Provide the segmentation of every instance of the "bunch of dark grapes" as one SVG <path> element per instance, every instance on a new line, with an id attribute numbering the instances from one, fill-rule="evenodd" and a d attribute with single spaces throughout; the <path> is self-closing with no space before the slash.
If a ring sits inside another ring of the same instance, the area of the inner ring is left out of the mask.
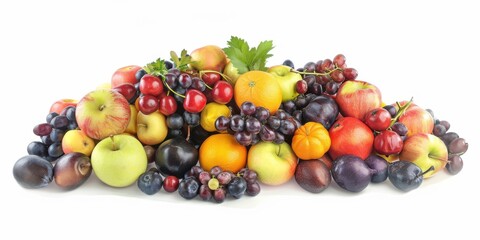
<path id="1" fill-rule="evenodd" d="M 297 71 L 303 76 L 303 81 L 298 82 L 296 88 L 297 92 L 301 94 L 311 93 L 317 95 L 324 93 L 331 95 L 335 95 L 343 82 L 349 80 L 355 80 L 358 75 L 357 69 L 347 67 L 346 62 L 346 57 L 342 54 L 338 54 L 332 59 L 334 60 L 328 59 L 320 60 L 316 62 L 309 62 L 305 64 L 303 68 L 298 68 Z M 285 60 L 283 65 L 289 66 L 293 69 L 294 67 L 293 62 L 289 60 Z"/>
<path id="2" fill-rule="evenodd" d="M 202 200 L 207 201 L 213 200 L 218 203 L 223 202 L 227 197 L 229 195 L 236 199 L 240 199 L 243 195 L 256 196 L 260 191 L 260 186 L 257 180 L 257 175 L 255 171 L 246 168 L 242 169 L 236 174 L 228 171 L 224 171 L 219 167 L 213 167 L 210 171 L 206 171 L 198 166 L 194 166 L 186 175 L 178 187 L 178 191 L 181 196 L 186 199 L 193 199 L 198 195 Z"/>
<path id="3" fill-rule="evenodd" d="M 268 109 L 261 107 L 256 107 L 252 102 L 246 101 L 240 107 L 240 114 L 235 114 L 230 117 L 220 116 L 215 122 L 215 126 L 218 131 L 227 131 L 233 135 L 238 143 L 245 146 L 253 145 L 261 140 L 279 144 L 285 142 L 288 138 L 294 134 L 295 130 L 301 126 L 301 122 L 282 109 L 278 110 L 275 115 L 271 115 Z"/>
<path id="4" fill-rule="evenodd" d="M 64 154 L 62 147 L 62 141 L 63 137 L 67 131 L 79 128 L 78 127 L 75 115 L 75 107 L 69 106 L 63 110 L 60 114 L 53 112 L 49 113 L 46 118 L 46 122 L 36 125 L 33 129 L 34 134 L 40 137 L 41 141 L 34 141 L 30 143 L 27 147 L 27 151 L 29 155 L 35 155 L 43 158 L 51 162 L 55 161 Z"/>
<path id="5" fill-rule="evenodd" d="M 429 112 L 435 120 L 434 119 L 435 124 L 434 125 L 433 134 L 442 139 L 447 147 L 449 160 L 446 166 L 447 171 L 451 174 L 455 175 L 462 170 L 463 166 L 463 160 L 461 157 L 468 149 L 468 144 L 466 140 L 462 138 L 455 132 L 450 131 L 450 123 L 445 120 L 440 120 L 435 118 L 432 110 L 428 109 Z"/>

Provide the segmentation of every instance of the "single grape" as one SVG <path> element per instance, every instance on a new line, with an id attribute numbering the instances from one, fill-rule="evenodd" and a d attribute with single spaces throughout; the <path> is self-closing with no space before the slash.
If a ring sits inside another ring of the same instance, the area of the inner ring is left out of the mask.
<path id="1" fill-rule="evenodd" d="M 50 123 L 53 118 L 59 115 L 59 114 L 55 112 L 53 112 L 49 113 L 46 117 L 46 123 Z"/>
<path id="2" fill-rule="evenodd" d="M 296 105 L 294 101 L 290 100 L 288 101 L 287 101 L 283 103 L 283 107 L 282 109 L 291 114 L 292 112 L 296 110 Z"/>
<path id="3" fill-rule="evenodd" d="M 76 113 L 76 107 L 70 106 L 66 108 L 65 109 L 65 115 L 70 122 L 75 121 L 76 121 L 76 116 L 75 111 Z"/>
<path id="4" fill-rule="evenodd" d="M 252 184 L 256 182 L 257 180 L 258 175 L 257 174 L 254 170 L 247 169 L 242 176 L 246 181 L 248 184 Z"/>
<path id="5" fill-rule="evenodd" d="M 27 146 L 27 151 L 29 155 L 35 155 L 40 157 L 44 157 L 48 156 L 48 148 L 44 143 L 36 141 L 32 142 Z"/>
<path id="6" fill-rule="evenodd" d="M 333 58 L 333 62 L 337 67 L 341 67 L 341 68 L 345 65 L 346 59 L 344 55 L 342 54 L 338 54 Z"/>
<path id="7" fill-rule="evenodd" d="M 53 118 L 50 122 L 53 128 L 66 130 L 69 123 L 69 121 L 67 117 L 65 116 L 61 116 L 61 115 Z"/>
<path id="8" fill-rule="evenodd" d="M 312 85 L 313 86 L 308 88 L 310 93 L 312 93 L 316 95 L 321 95 L 323 93 L 323 89 L 322 84 L 318 83 L 315 83 Z"/>
<path id="9" fill-rule="evenodd" d="M 397 109 L 392 105 L 385 105 L 383 108 L 387 110 L 390 114 L 393 119 L 395 117 L 397 113 Z"/>
<path id="10" fill-rule="evenodd" d="M 205 91 L 206 87 L 206 85 L 204 81 L 198 77 L 193 77 L 192 80 L 191 88 L 196 89 L 202 92 Z"/>
<path id="11" fill-rule="evenodd" d="M 300 94 L 304 94 L 307 93 L 308 87 L 308 85 L 306 81 L 304 80 L 300 80 L 296 82 L 295 88 L 296 92 Z"/>
<path id="12" fill-rule="evenodd" d="M 245 179 L 241 177 L 236 177 L 231 180 L 231 181 L 227 186 L 227 193 L 231 195 L 235 198 L 237 199 L 242 197 L 244 194 L 247 188 L 247 183 Z"/>
<path id="13" fill-rule="evenodd" d="M 333 95 L 337 93 L 339 86 L 339 84 L 334 81 L 329 81 L 325 86 L 325 92 L 328 94 Z"/>
<path id="14" fill-rule="evenodd" d="M 230 124 L 230 118 L 229 118 L 225 116 L 221 116 L 217 118 L 215 122 L 215 127 L 217 131 L 223 131 L 227 130 Z"/>
<path id="15" fill-rule="evenodd" d="M 174 90 L 177 94 L 173 94 L 174 97 L 177 102 L 182 103 L 184 102 L 184 97 L 179 96 L 178 94 L 185 96 L 186 90 L 186 89 L 178 85 L 176 88 L 173 88 Z"/>
<path id="16" fill-rule="evenodd" d="M 144 75 L 148 73 L 142 68 L 140 68 L 135 74 L 136 81 L 139 82 Z"/>
<path id="17" fill-rule="evenodd" d="M 275 136 L 275 131 L 274 131 L 270 128 L 267 126 L 263 125 L 260 131 L 259 135 L 262 141 L 271 141 L 275 140 L 276 134 Z"/>
<path id="18" fill-rule="evenodd" d="M 465 153 L 468 149 L 468 144 L 464 138 L 456 138 L 449 143 L 448 148 L 448 153 L 452 155 L 461 155 Z"/>
<path id="19" fill-rule="evenodd" d="M 408 129 L 405 124 L 404 124 L 400 122 L 396 122 L 392 125 L 391 130 L 395 132 L 399 135 L 402 136 L 406 136 L 407 132 L 408 134 Z"/>
<path id="20" fill-rule="evenodd" d="M 316 66 L 317 65 L 313 62 L 309 62 L 305 64 L 304 67 L 303 71 L 308 72 L 315 72 Z"/>
<path id="21" fill-rule="evenodd" d="M 209 201 L 213 196 L 212 192 L 207 185 L 201 185 L 199 191 L 199 195 L 201 199 L 205 201 Z"/>
<path id="22" fill-rule="evenodd" d="M 334 69 L 335 67 L 332 60 L 330 59 L 326 59 L 322 61 L 321 68 L 323 72 L 328 72 Z"/>
<path id="23" fill-rule="evenodd" d="M 282 63 L 282 65 L 287 66 L 293 69 L 294 69 L 294 65 L 292 61 L 288 59 L 286 60 Z"/>
<path id="24" fill-rule="evenodd" d="M 212 167 L 209 172 L 213 177 L 215 177 L 222 172 L 222 169 L 220 167 L 216 166 L 214 167 Z"/>
<path id="25" fill-rule="evenodd" d="M 222 172 L 217 175 L 217 178 L 219 182 L 219 184 L 223 185 L 227 185 L 232 179 L 232 175 L 228 172 Z"/>
<path id="26" fill-rule="evenodd" d="M 220 186 L 218 179 L 214 178 L 212 178 L 208 181 L 207 185 L 208 184 L 209 189 L 214 190 L 218 189 Z"/>
<path id="27" fill-rule="evenodd" d="M 199 174 L 204 171 L 200 166 L 193 166 L 189 171 L 191 175 L 192 176 L 196 178 L 197 179 L 199 178 Z"/>
<path id="28" fill-rule="evenodd" d="M 275 139 L 272 141 L 276 144 L 280 144 L 284 142 L 285 142 L 285 138 L 284 135 L 278 132 L 275 132 Z"/>
<path id="29" fill-rule="evenodd" d="M 278 117 L 274 116 L 270 116 L 267 121 L 268 124 L 270 128 L 276 130 L 280 127 L 281 121 Z"/>
<path id="30" fill-rule="evenodd" d="M 64 154 L 62 148 L 62 143 L 60 142 L 55 142 L 49 146 L 48 149 L 48 155 L 54 158 L 57 158 Z"/>
<path id="31" fill-rule="evenodd" d="M 255 113 L 256 109 L 255 105 L 251 102 L 247 101 L 242 103 L 240 108 L 241 108 L 242 113 L 245 115 L 253 115 Z"/>
<path id="32" fill-rule="evenodd" d="M 195 198 L 198 194 L 198 190 L 199 192 L 200 185 L 197 180 L 193 177 L 189 177 L 184 179 L 180 183 L 178 189 L 178 193 L 184 198 L 189 200 Z"/>
<path id="33" fill-rule="evenodd" d="M 353 68 L 347 68 L 343 69 L 343 75 L 345 76 L 345 80 L 355 80 L 357 78 L 358 74 L 357 70 Z"/>
<path id="34" fill-rule="evenodd" d="M 54 128 L 50 134 L 50 139 L 54 142 L 60 142 L 61 144 L 64 134 L 65 136 L 65 130 L 59 129 Z"/>
<path id="35" fill-rule="evenodd" d="M 269 110 L 261 106 L 256 108 L 255 116 L 260 122 L 264 122 L 269 118 L 270 114 Z"/>
<path id="36" fill-rule="evenodd" d="M 199 173 L 198 178 L 198 179 L 202 185 L 207 185 L 208 183 L 211 179 L 210 173 L 206 171 L 203 171 Z"/>
<path id="37" fill-rule="evenodd" d="M 330 74 L 331 79 L 335 82 L 338 83 L 343 83 L 341 82 L 345 81 L 345 76 L 344 78 L 343 72 L 342 72 L 338 70 L 334 71 Z"/>
<path id="38" fill-rule="evenodd" d="M 252 141 L 252 133 L 245 131 L 238 131 L 234 133 L 234 137 L 238 143 L 244 146 L 248 146 L 251 145 Z"/>
<path id="39" fill-rule="evenodd" d="M 247 188 L 245 193 L 249 196 L 255 196 L 259 194 L 261 190 L 261 188 L 258 182 L 253 183 L 247 184 Z"/>
<path id="40" fill-rule="evenodd" d="M 439 124 L 444 126 L 447 132 L 450 128 L 450 123 L 449 122 L 445 120 L 441 120 Z"/>
<path id="41" fill-rule="evenodd" d="M 179 114 L 178 113 L 174 113 L 170 115 L 166 118 L 166 123 L 168 128 L 171 129 L 180 129 L 183 127 L 184 123 L 183 117 Z"/>
<path id="42" fill-rule="evenodd" d="M 295 125 L 292 121 L 288 120 L 283 120 L 282 119 L 281 124 L 278 130 L 283 134 L 286 135 L 292 135 L 295 131 L 296 130 Z"/>
<path id="43" fill-rule="evenodd" d="M 441 138 L 447 147 L 448 147 L 451 142 L 456 139 L 460 137 L 459 136 L 456 132 L 446 132 L 448 133 L 444 134 Z"/>
<path id="44" fill-rule="evenodd" d="M 168 70 L 172 69 L 174 66 L 175 65 L 171 62 L 169 61 L 164 61 L 165 68 Z"/>
<path id="45" fill-rule="evenodd" d="M 323 61 L 324 60 L 318 60 L 315 64 L 315 72 L 322 73 L 323 71 L 321 65 L 322 67 Z"/>
<path id="46" fill-rule="evenodd" d="M 459 173 L 462 170 L 463 166 L 463 161 L 461 157 L 457 155 L 452 155 L 454 156 L 450 156 L 447 165 L 446 163 L 446 168 L 449 173 L 453 175 L 455 175 Z"/>
<path id="47" fill-rule="evenodd" d="M 276 118 L 277 117 L 281 120 L 282 120 L 286 119 L 288 115 L 284 110 L 280 109 L 275 113 Z"/>
<path id="48" fill-rule="evenodd" d="M 189 74 L 185 73 L 182 73 L 178 78 L 178 82 L 179 86 L 180 86 L 185 89 L 189 88 L 192 84 L 192 80 Z"/>
<path id="49" fill-rule="evenodd" d="M 245 122 L 245 130 L 252 134 L 257 134 L 260 132 L 261 128 L 261 123 L 257 118 L 249 117 L 248 117 Z"/>
<path id="50" fill-rule="evenodd" d="M 166 74 L 165 75 L 165 85 L 166 83 L 169 87 L 173 89 L 176 88 L 178 84 L 177 79 L 175 75 L 176 74 L 168 73 Z"/>
<path id="51" fill-rule="evenodd" d="M 233 115 L 230 119 L 230 128 L 235 132 L 239 132 L 244 130 L 244 125 L 245 125 L 243 117 L 239 115 Z"/>
<path id="52" fill-rule="evenodd" d="M 295 103 L 296 110 L 297 109 L 301 109 L 305 107 L 308 103 L 306 97 L 304 95 L 300 95 L 296 98 Z M 292 111 L 288 113 L 294 112 Z"/>
<path id="53" fill-rule="evenodd" d="M 176 78 L 177 77 L 181 74 L 181 72 L 179 69 L 175 68 L 172 68 L 170 69 L 169 69 L 167 74 L 169 73 L 173 74 Z"/>
<path id="54" fill-rule="evenodd" d="M 200 122 L 200 115 L 197 113 L 192 113 L 185 111 L 184 110 L 183 117 L 185 121 L 189 126 L 194 127 L 198 126 Z"/>
<path id="55" fill-rule="evenodd" d="M 37 124 L 33 129 L 33 133 L 38 136 L 45 136 L 50 134 L 52 130 L 52 126 L 48 123 Z"/>
<path id="56" fill-rule="evenodd" d="M 67 129 L 69 130 L 73 130 L 78 129 L 78 125 L 76 121 L 71 121 L 68 125 Z"/>
<path id="57" fill-rule="evenodd" d="M 226 192 L 224 188 L 219 188 L 215 190 L 214 191 L 213 196 L 214 200 L 218 203 L 222 203 L 225 200 L 226 196 Z"/>
<path id="58" fill-rule="evenodd" d="M 447 131 L 444 125 L 440 124 L 436 124 L 434 127 L 433 132 L 434 135 L 439 137 L 443 136 L 446 132 Z"/>
<path id="59" fill-rule="evenodd" d="M 310 89 L 316 81 L 316 77 L 313 75 L 306 75 L 303 79 L 307 84 L 307 91 L 311 90 Z"/>

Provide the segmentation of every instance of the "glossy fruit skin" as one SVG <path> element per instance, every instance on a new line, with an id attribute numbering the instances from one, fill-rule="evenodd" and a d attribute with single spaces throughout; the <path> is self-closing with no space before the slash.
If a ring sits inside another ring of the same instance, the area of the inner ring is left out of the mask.
<path id="1" fill-rule="evenodd" d="M 388 170 L 388 176 L 391 183 L 398 189 L 407 192 L 415 189 L 419 187 L 423 181 L 422 170 L 418 166 L 413 163 L 408 161 L 404 161 L 400 160 L 393 163 L 389 165 Z"/>
<path id="2" fill-rule="evenodd" d="M 40 157 L 33 155 L 29 155 L 21 158 L 15 163 L 13 169 L 13 173 L 14 177 L 18 184 L 25 188 L 30 189 L 35 189 L 44 187 L 48 185 L 53 179 L 53 165 L 48 161 Z"/>
<path id="3" fill-rule="evenodd" d="M 323 156 L 328 150 L 330 148 L 331 142 L 328 131 L 322 124 L 314 122 L 309 122 L 296 130 L 292 139 L 292 148 L 295 153 L 299 158 L 304 160 L 317 159 Z"/>
<path id="4" fill-rule="evenodd" d="M 145 75 L 144 75 L 140 81 L 139 88 L 139 89 L 142 94 L 146 94 L 155 96 L 159 96 L 163 91 L 163 84 L 161 80 L 158 77 L 147 74 Z"/>
<path id="5" fill-rule="evenodd" d="M 201 92 L 195 89 L 189 89 L 186 93 L 185 98 L 183 104 L 184 109 L 189 112 L 192 113 L 198 113 L 202 111 L 206 105 L 207 101 L 206 96 Z"/>
<path id="6" fill-rule="evenodd" d="M 111 83 L 112 88 L 114 88 L 124 83 L 128 83 L 133 84 L 137 83 L 136 75 L 137 71 L 141 69 L 141 66 L 131 65 L 127 66 L 117 69 L 112 76 Z"/>
<path id="7" fill-rule="evenodd" d="M 343 117 L 336 121 L 329 130 L 329 134 L 331 139 L 331 146 L 329 150 L 329 153 L 333 160 L 339 157 L 339 156 L 349 154 L 358 156 L 362 159 L 366 159 L 370 154 L 373 148 L 374 136 L 372 130 L 365 124 L 361 121 L 356 118 L 352 117 Z"/>
<path id="8" fill-rule="evenodd" d="M 55 184 L 65 190 L 72 190 L 78 187 L 84 183 L 90 176 L 92 171 L 92 166 L 89 157 L 81 153 L 76 152 L 72 152 L 64 155 L 57 160 L 53 169 L 54 173 Z"/>
<path id="9" fill-rule="evenodd" d="M 187 142 L 184 138 L 180 137 L 177 137 L 164 141 L 157 149 L 155 158 L 155 162 L 158 168 L 163 174 L 176 176 L 178 178 L 182 178 L 187 171 L 197 164 L 198 160 L 198 150 L 194 146 Z"/>
<path id="10" fill-rule="evenodd" d="M 295 173 L 295 179 L 299 186 L 300 186 L 307 191 L 313 193 L 319 193 L 325 190 L 330 185 L 331 181 L 331 175 L 330 171 L 326 165 L 322 161 L 318 160 L 306 161 L 300 160 L 296 168 Z"/>
<path id="11" fill-rule="evenodd" d="M 163 182 L 163 187 L 166 192 L 174 192 L 178 189 L 179 185 L 179 180 L 177 177 L 170 175 L 165 178 Z"/>
<path id="12" fill-rule="evenodd" d="M 159 109 L 159 104 L 158 100 L 155 96 L 151 95 L 144 95 L 140 96 L 138 105 L 139 107 L 139 112 L 140 110 L 143 114 L 147 115 L 156 111 Z"/>
<path id="13" fill-rule="evenodd" d="M 219 80 L 220 82 L 221 77 L 218 73 L 210 72 L 202 75 L 202 79 L 206 84 L 210 86 L 214 86 Z"/>
<path id="14" fill-rule="evenodd" d="M 233 88 L 228 82 L 224 81 L 217 81 L 214 86 L 211 94 L 214 101 L 220 104 L 226 104 L 232 100 L 233 96 Z"/>
<path id="15" fill-rule="evenodd" d="M 239 76 L 235 84 L 234 89 L 234 95 L 235 103 L 240 107 L 242 103 L 248 101 L 253 103 L 257 107 L 261 106 L 269 110 L 270 114 L 274 114 L 280 106 L 282 101 L 282 93 L 281 88 L 273 74 L 261 71 L 249 71 Z"/>
<path id="16" fill-rule="evenodd" d="M 200 185 L 198 181 L 193 177 L 189 177 L 184 179 L 179 183 L 178 191 L 180 195 L 181 196 L 187 200 L 195 198 L 198 194 L 200 187 Z"/>
<path id="17" fill-rule="evenodd" d="M 389 126 L 391 122 L 391 116 L 389 112 L 384 108 L 377 108 L 370 111 L 365 115 L 365 119 L 364 121 L 368 127 L 369 126 L 372 130 L 381 131 L 386 130 Z"/>
<path id="18" fill-rule="evenodd" d="M 131 102 L 132 100 L 136 95 L 136 91 L 137 91 L 134 85 L 130 83 L 123 83 L 112 89 L 118 92 L 122 95 L 127 99 L 127 101 Z"/>
<path id="19" fill-rule="evenodd" d="M 333 178 L 338 185 L 344 189 L 351 192 L 359 192 L 363 190 L 367 187 L 371 180 L 372 172 L 366 163 L 360 158 L 356 156 L 352 155 L 343 155 L 335 160 L 332 169 L 332 174 Z"/>
<path id="20" fill-rule="evenodd" d="M 162 97 L 159 101 L 159 111 L 166 116 L 168 116 L 176 112 L 176 111 L 178 107 L 177 103 L 175 100 L 175 98 L 170 95 Z"/>
<path id="21" fill-rule="evenodd" d="M 388 177 L 388 162 L 384 159 L 378 155 L 372 154 L 366 160 L 365 158 L 365 162 L 368 166 L 368 167 L 374 171 L 372 175 L 372 177 L 371 182 L 376 183 L 384 182 Z"/>
<path id="22" fill-rule="evenodd" d="M 148 195 L 152 195 L 159 192 L 161 190 L 163 182 L 162 176 L 160 174 L 157 169 L 153 168 L 140 175 L 137 181 L 137 185 L 140 190 L 144 193 Z"/>
<path id="23" fill-rule="evenodd" d="M 322 124 L 326 129 L 330 129 L 331 126 L 335 121 L 338 115 L 339 111 L 337 103 L 330 97 L 322 95 L 315 98 L 302 110 L 303 114 L 302 115 L 303 119 L 302 123 L 313 122 L 317 122 Z"/>
<path id="24" fill-rule="evenodd" d="M 402 151 L 403 147 L 403 141 L 401 137 L 395 132 L 391 130 L 384 130 L 375 136 L 374 143 L 374 150 L 378 153 L 384 155 L 398 154 Z"/>
<path id="25" fill-rule="evenodd" d="M 244 194 L 247 188 L 247 183 L 244 178 L 240 177 L 234 177 L 227 186 L 227 193 L 237 199 L 241 198 Z"/>

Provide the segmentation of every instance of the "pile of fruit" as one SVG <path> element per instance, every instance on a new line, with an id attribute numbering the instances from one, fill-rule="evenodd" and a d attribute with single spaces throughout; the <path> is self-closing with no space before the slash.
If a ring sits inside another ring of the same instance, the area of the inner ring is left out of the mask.
<path id="1" fill-rule="evenodd" d="M 222 202 L 229 196 L 236 200 L 244 195 L 255 196 L 260 193 L 261 184 L 280 185 L 294 178 L 300 187 L 312 193 L 319 193 L 328 187 L 333 180 L 340 187 L 351 192 L 361 192 L 372 182 L 379 183 L 388 180 L 401 191 L 409 191 L 419 187 L 424 178 L 428 178 L 445 169 L 454 176 L 464 167 L 461 155 L 467 151 L 468 143 L 455 132 L 449 132 L 450 124 L 446 121 L 435 118 L 431 110 L 421 108 L 412 101 L 399 101 L 392 104 L 384 103 L 379 89 L 371 83 L 357 80 L 358 71 L 346 65 L 345 56 L 340 54 L 331 59 L 309 62 L 300 68 L 295 68 L 292 61 L 287 60 L 281 65 L 266 67 L 273 46 L 270 40 L 251 48 L 243 39 L 232 37 L 225 48 L 210 45 L 196 49 L 189 54 L 183 49 L 179 55 L 172 50 L 170 60 L 159 59 L 142 67 L 133 65 L 121 68 L 115 71 L 110 82 L 102 85 L 78 100 L 63 99 L 53 103 L 44 123 L 37 124 L 32 131 L 41 139 L 28 144 L 28 155 L 21 158 L 14 164 L 13 174 L 17 182 L 24 188 L 42 188 L 54 181 L 58 187 L 71 190 L 83 184 L 93 172 L 105 184 L 114 187 L 125 187 L 136 183 L 140 191 L 149 195 L 156 194 L 163 188 L 165 192 L 176 192 L 185 199 L 199 198 L 208 201 Z"/>

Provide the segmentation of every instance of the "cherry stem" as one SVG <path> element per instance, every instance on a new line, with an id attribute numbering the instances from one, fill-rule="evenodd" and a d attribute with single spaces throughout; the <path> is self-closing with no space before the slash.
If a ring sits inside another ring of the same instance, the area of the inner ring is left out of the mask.
<path id="1" fill-rule="evenodd" d="M 343 69 L 337 66 L 335 66 L 335 68 L 325 73 L 309 72 L 302 71 L 304 72 L 302 72 L 295 70 L 292 68 L 290 71 L 295 73 L 307 75 L 323 76 L 327 76 L 330 75 L 332 72 Z"/>
<path id="2" fill-rule="evenodd" d="M 405 111 L 409 108 L 413 101 L 413 96 L 405 105 L 401 106 L 400 103 L 396 102 L 396 103 L 399 108 L 399 109 L 394 119 L 392 119 L 390 124 L 388 128 L 390 128 L 392 127 L 394 123 L 396 123 L 400 116 L 404 114 Z"/>
<path id="3" fill-rule="evenodd" d="M 158 76 L 161 76 L 162 81 L 164 84 L 169 90 L 170 91 L 174 93 L 174 94 L 183 98 L 185 98 L 185 95 L 183 95 L 179 93 L 178 93 L 171 88 L 166 82 L 165 77 L 165 76 L 161 74 Z M 167 94 L 168 96 L 168 93 Z"/>

